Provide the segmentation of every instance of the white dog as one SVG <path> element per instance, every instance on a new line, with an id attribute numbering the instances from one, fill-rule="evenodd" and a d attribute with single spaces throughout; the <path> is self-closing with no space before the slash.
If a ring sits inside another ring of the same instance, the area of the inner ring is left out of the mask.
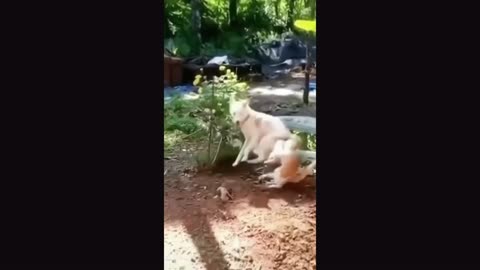
<path id="1" fill-rule="evenodd" d="M 249 105 L 247 100 L 234 103 L 232 97 L 231 102 L 231 111 L 234 123 L 239 126 L 245 138 L 245 140 L 235 161 L 232 166 L 237 166 L 239 162 L 246 161 L 251 164 L 260 163 L 266 160 L 271 153 L 277 140 L 288 140 L 292 135 L 289 130 L 281 120 L 271 115 L 253 110 Z M 247 160 L 249 155 L 252 151 L 258 156 L 255 159 Z"/>

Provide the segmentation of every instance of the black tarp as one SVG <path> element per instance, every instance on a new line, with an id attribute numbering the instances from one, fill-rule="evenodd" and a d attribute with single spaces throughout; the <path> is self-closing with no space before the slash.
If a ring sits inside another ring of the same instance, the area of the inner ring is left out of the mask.
<path id="1" fill-rule="evenodd" d="M 306 63 L 306 47 L 305 43 L 306 39 L 301 39 L 294 36 L 288 36 L 278 42 L 278 40 L 267 43 L 261 44 L 254 49 L 254 58 L 245 57 L 243 58 L 238 58 L 227 55 L 221 55 L 213 57 L 207 57 L 203 56 L 187 58 L 184 63 L 185 72 L 184 73 L 184 81 L 193 81 L 195 75 L 200 73 L 200 68 L 203 68 L 203 72 L 210 80 L 214 75 L 218 76 L 221 74 L 218 68 L 221 64 L 229 68 L 237 74 L 240 79 L 252 73 L 261 74 L 268 78 L 274 78 L 280 75 L 289 73 L 294 68 L 300 66 L 304 67 Z M 307 41 L 311 44 L 311 64 L 315 67 L 316 51 L 315 40 L 311 39 Z"/>
<path id="2" fill-rule="evenodd" d="M 277 75 L 285 74 L 291 71 L 294 67 L 306 65 L 306 39 L 301 39 L 294 36 L 288 36 L 280 41 L 276 40 L 269 43 L 265 43 L 258 46 L 255 50 L 256 57 L 262 64 L 262 73 L 268 77 L 274 77 Z M 311 54 L 311 63 L 315 66 L 316 52 L 316 47 L 315 40 L 311 39 L 307 41 L 314 46 L 310 46 Z"/>
<path id="3" fill-rule="evenodd" d="M 230 69 L 236 73 L 239 78 L 242 78 L 246 76 L 251 73 L 261 73 L 261 63 L 255 59 L 246 57 L 244 58 L 237 58 L 226 55 L 210 58 L 202 56 L 199 57 L 187 58 L 184 65 L 185 70 L 184 77 L 186 81 L 193 81 L 195 74 L 200 74 L 200 68 L 204 69 L 203 70 L 203 74 L 210 80 L 213 76 L 220 76 L 219 66 L 222 65 Z"/>

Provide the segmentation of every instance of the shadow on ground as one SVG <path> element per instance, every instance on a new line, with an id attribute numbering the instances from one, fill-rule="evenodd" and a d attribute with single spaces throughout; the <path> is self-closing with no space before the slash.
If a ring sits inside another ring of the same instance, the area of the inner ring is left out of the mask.
<path id="1" fill-rule="evenodd" d="M 219 242 L 213 232 L 211 222 L 219 220 L 227 221 L 236 218 L 230 211 L 239 203 L 247 202 L 250 207 L 270 210 L 269 200 L 276 199 L 283 201 L 287 204 L 297 207 L 315 202 L 315 182 L 313 177 L 309 177 L 299 184 L 287 184 L 281 189 L 267 189 L 257 182 L 257 176 L 261 173 L 250 165 L 242 164 L 233 169 L 229 162 L 229 167 L 219 167 L 216 171 L 208 173 L 200 173 L 192 177 L 182 176 L 169 179 L 165 179 L 164 218 L 166 224 L 180 221 L 190 236 L 200 255 L 200 260 L 207 270 L 229 269 L 230 264 L 227 260 Z M 214 198 L 217 189 L 221 184 L 233 189 L 234 200 L 226 203 Z"/>

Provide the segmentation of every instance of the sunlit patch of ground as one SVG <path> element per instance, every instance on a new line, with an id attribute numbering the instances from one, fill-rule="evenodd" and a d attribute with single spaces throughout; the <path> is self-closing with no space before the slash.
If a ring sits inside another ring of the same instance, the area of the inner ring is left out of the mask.
<path id="1" fill-rule="evenodd" d="M 306 269 L 316 269 L 315 250 L 316 233 L 315 226 L 315 185 L 311 178 L 299 185 L 289 186 L 279 191 L 266 191 L 256 187 L 254 177 L 250 180 L 222 174 L 212 175 L 196 175 L 184 180 L 165 179 L 165 189 L 164 220 L 165 226 L 164 235 L 165 269 L 253 269 L 283 269 L 287 270 Z M 233 189 L 234 201 L 223 202 L 215 198 L 215 189 L 222 183 Z"/>

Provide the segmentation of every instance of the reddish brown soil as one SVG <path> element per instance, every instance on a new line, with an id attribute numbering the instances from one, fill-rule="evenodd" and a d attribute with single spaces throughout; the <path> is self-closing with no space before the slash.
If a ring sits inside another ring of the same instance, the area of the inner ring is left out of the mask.
<path id="1" fill-rule="evenodd" d="M 229 173 L 185 173 L 173 174 L 165 177 L 164 218 L 165 229 L 164 234 L 165 269 L 209 269 L 316 269 L 316 218 L 315 181 L 311 177 L 299 184 L 286 186 L 280 190 L 266 190 L 257 179 L 258 172 L 248 165 L 242 165 L 239 169 L 228 168 Z M 233 200 L 225 202 L 215 197 L 217 188 L 221 185 L 232 189 Z"/>

